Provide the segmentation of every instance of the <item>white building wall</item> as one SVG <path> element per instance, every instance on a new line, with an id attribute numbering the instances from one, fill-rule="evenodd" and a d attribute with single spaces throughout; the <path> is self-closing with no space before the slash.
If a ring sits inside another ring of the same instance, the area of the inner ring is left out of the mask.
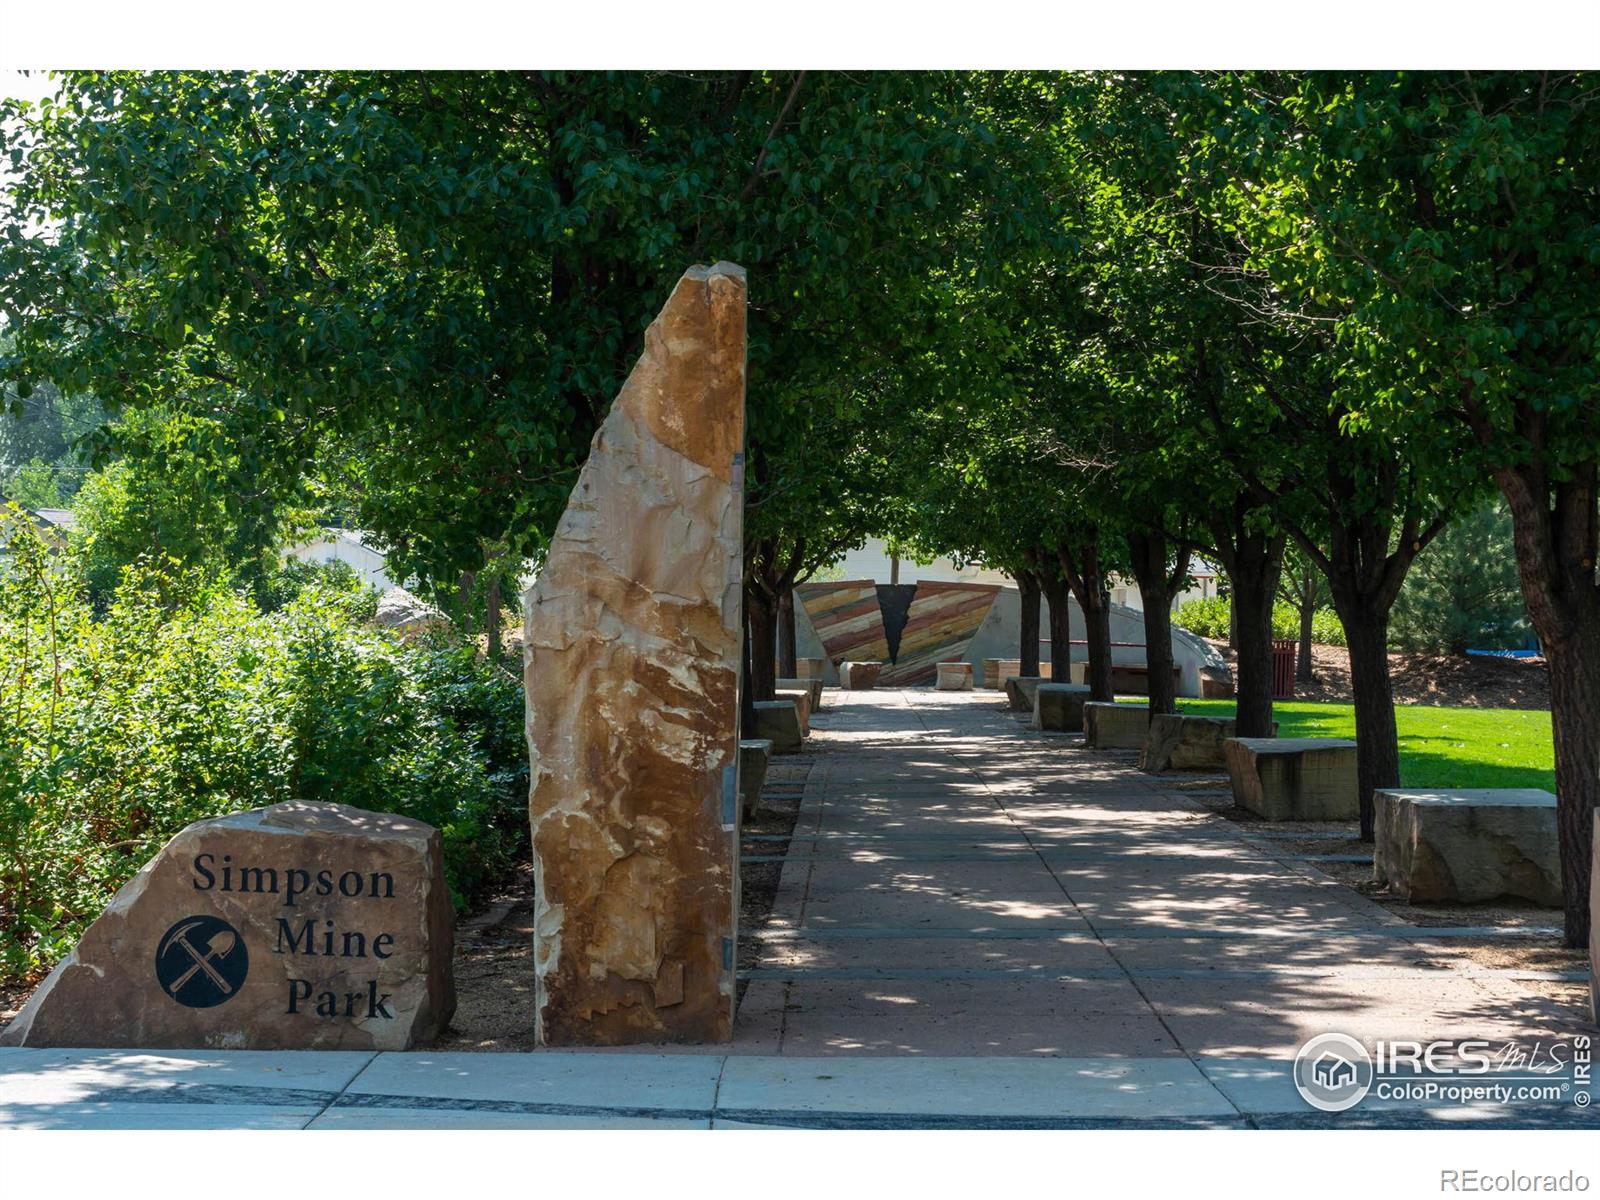
<path id="1" fill-rule="evenodd" d="M 338 561 L 348 564 L 365 583 L 383 593 L 398 585 L 387 574 L 385 556 L 365 543 L 361 531 L 324 530 L 314 540 L 287 550 L 288 556 L 307 562 L 321 564 Z"/>

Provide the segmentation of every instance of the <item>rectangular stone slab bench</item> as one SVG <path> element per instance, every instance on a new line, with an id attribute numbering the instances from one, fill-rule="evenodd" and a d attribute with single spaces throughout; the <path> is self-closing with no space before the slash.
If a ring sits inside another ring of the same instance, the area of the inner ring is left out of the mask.
<path id="1" fill-rule="evenodd" d="M 824 684 L 820 678 L 778 678 L 775 683 L 777 691 L 804 691 L 809 694 L 811 710 L 814 714 L 823 707 Z"/>
<path id="2" fill-rule="evenodd" d="M 802 746 L 802 735 L 797 708 L 792 697 L 770 701 L 755 701 L 756 737 L 769 740 L 773 743 L 773 754 L 798 753 Z"/>
<path id="3" fill-rule="evenodd" d="M 1077 732 L 1083 730 L 1083 709 L 1090 696 L 1090 688 L 1084 685 L 1048 682 L 1041 682 L 1035 689 L 1035 700 L 1031 728 L 1044 731 Z"/>
<path id="4" fill-rule="evenodd" d="M 964 662 L 940 662 L 936 664 L 936 690 L 974 690 L 972 663 Z"/>
<path id="5" fill-rule="evenodd" d="M 994 690 L 1005 690 L 1006 681 L 1013 677 L 1022 677 L 1022 661 L 1018 658 L 988 658 L 983 660 L 982 674 L 983 688 Z M 1051 678 L 1051 668 L 1049 662 L 1044 662 L 1039 665 L 1039 677 L 1046 679 Z"/>
<path id="6" fill-rule="evenodd" d="M 821 658 L 797 658 L 796 663 L 797 675 L 802 678 L 813 678 L 819 680 L 824 679 L 825 669 L 825 660 Z"/>
<path id="7" fill-rule="evenodd" d="M 1100 701 L 1091 701 L 1083 705 L 1083 727 L 1086 745 L 1100 749 L 1143 749 L 1148 731 L 1150 715 L 1147 705 L 1123 704 Z"/>
<path id="8" fill-rule="evenodd" d="M 1036 676 L 1013 676 L 1005 679 L 1004 688 L 1012 711 L 1023 711 L 1032 713 L 1034 706 L 1034 698 L 1038 688 L 1047 678 Z"/>
<path id="9" fill-rule="evenodd" d="M 869 690 L 875 688 L 883 665 L 877 662 L 847 662 L 840 663 L 839 671 L 841 686 L 848 690 Z"/>
<path id="10" fill-rule="evenodd" d="M 1188 770 L 1219 768 L 1224 765 L 1223 743 L 1235 733 L 1235 719 L 1189 714 L 1159 714 L 1150 717 L 1147 737 L 1141 753 L 1140 768 L 1148 772 L 1158 772 L 1169 769 Z"/>
<path id="11" fill-rule="evenodd" d="M 801 737 L 809 737 L 809 725 L 811 710 L 810 689 L 775 690 L 775 698 L 781 700 L 785 699 L 790 700 L 794 703 L 800 727 Z"/>
<path id="12" fill-rule="evenodd" d="M 1480 902 L 1502 897 L 1519 897 L 1550 908 L 1563 905 L 1554 794 L 1537 789 L 1393 790 L 1375 791 L 1376 843 L 1374 861 L 1376 875 L 1410 902 Z"/>
<path id="13" fill-rule="evenodd" d="M 773 749 L 772 741 L 764 739 L 740 739 L 739 744 L 739 785 L 742 820 L 750 820 L 760 808 L 759 800 Z"/>
<path id="14" fill-rule="evenodd" d="M 1224 756 L 1236 805 L 1270 821 L 1354 821 L 1359 819 L 1359 791 L 1355 740 L 1339 739 L 1228 738 L 1224 744 Z"/>

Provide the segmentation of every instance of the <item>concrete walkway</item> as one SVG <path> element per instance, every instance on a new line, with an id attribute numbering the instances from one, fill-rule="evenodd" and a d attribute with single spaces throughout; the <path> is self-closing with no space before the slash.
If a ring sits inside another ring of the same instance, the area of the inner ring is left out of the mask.
<path id="1" fill-rule="evenodd" d="M 1198 798 L 1223 780 L 1138 773 L 1130 756 L 1087 751 L 1076 736 L 1035 733 L 1002 709 L 995 693 L 839 692 L 814 720 L 813 766 L 759 966 L 751 974 L 732 1045 L 658 1052 L 422 1053 L 400 1054 L 0 1050 L 0 1128 L 319 1127 L 407 1128 L 778 1127 L 857 1128 L 1035 1127 L 1594 1126 L 1595 1110 L 1574 1105 L 1575 1081 L 1561 1101 L 1471 1107 L 1376 1099 L 1331 1117 L 1308 1108 L 1289 1078 L 1293 1053 L 1310 1036 L 1334 1030 L 1367 1039 L 1485 1038 L 1498 1046 L 1594 1033 L 1526 990 L 1511 973 L 1481 970 L 1449 951 L 1450 937 L 1475 931 L 1412 928 L 1263 836 L 1215 815 Z M 747 857 L 777 849 L 748 838 Z"/>

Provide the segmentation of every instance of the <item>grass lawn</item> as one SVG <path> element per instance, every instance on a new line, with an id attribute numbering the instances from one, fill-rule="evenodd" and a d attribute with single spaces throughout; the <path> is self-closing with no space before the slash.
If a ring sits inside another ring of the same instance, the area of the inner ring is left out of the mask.
<path id="1" fill-rule="evenodd" d="M 1550 713 L 1543 710 L 1481 709 L 1398 705 L 1396 711 L 1403 787 L 1473 788 L 1532 787 L 1554 791 L 1553 754 Z M 1281 700 L 1273 705 L 1280 737 L 1355 737 L 1353 705 Z M 1178 700 L 1179 711 L 1198 714 L 1233 715 L 1233 700 Z"/>

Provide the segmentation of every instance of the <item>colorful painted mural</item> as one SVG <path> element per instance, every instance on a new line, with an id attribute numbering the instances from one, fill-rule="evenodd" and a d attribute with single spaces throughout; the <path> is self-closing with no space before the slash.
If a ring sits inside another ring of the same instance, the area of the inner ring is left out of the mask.
<path id="1" fill-rule="evenodd" d="M 884 684 L 913 684 L 933 681 L 937 662 L 961 660 L 1001 589 L 996 585 L 925 582 L 912 585 L 877 585 L 870 581 L 803 584 L 795 592 L 835 668 L 842 661 L 877 661 L 887 664 L 880 679 Z"/>

